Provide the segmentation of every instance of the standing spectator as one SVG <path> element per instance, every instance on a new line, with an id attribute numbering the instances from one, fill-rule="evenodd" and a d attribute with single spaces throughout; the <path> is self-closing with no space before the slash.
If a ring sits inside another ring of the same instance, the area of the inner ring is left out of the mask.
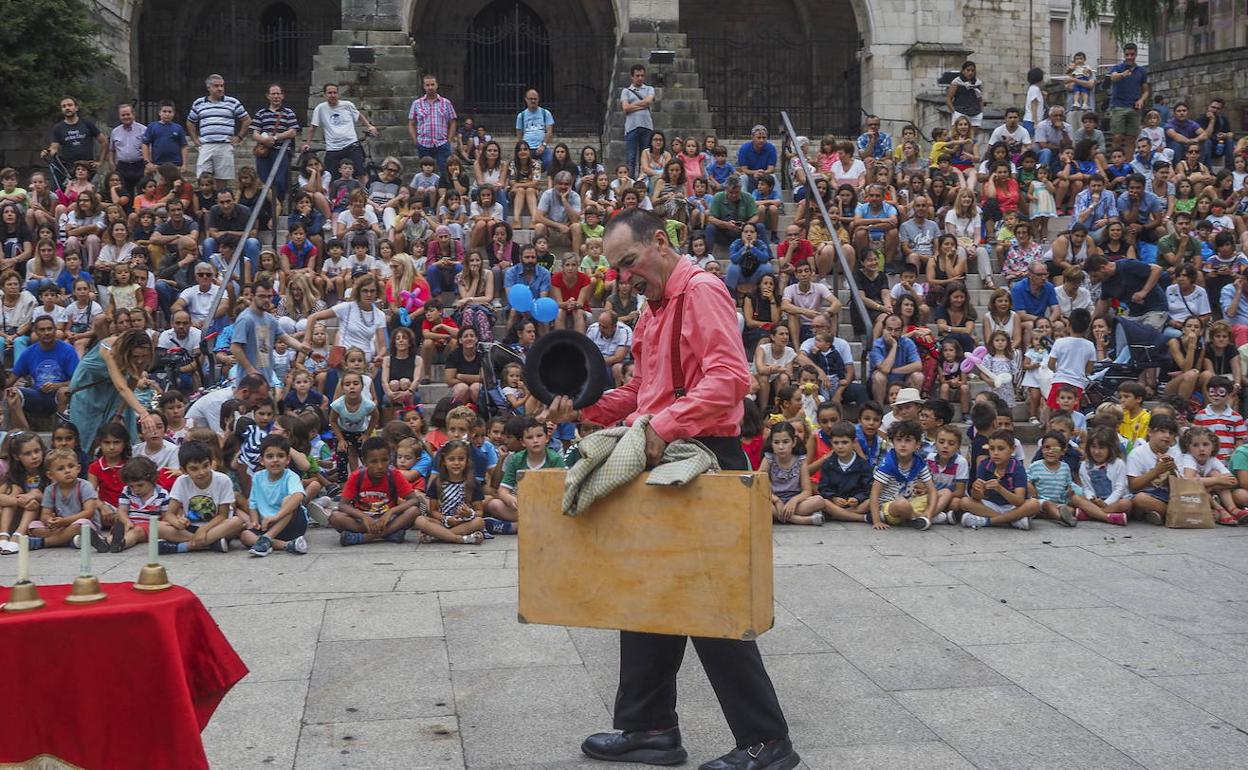
<path id="1" fill-rule="evenodd" d="M 142 149 L 146 126 L 135 121 L 133 106 L 123 103 L 118 109 L 119 124 L 111 130 L 107 147 L 107 159 L 109 164 L 121 177 L 125 191 L 133 197 L 137 184 L 144 175 L 145 167 Z"/>
<path id="2" fill-rule="evenodd" d="M 272 191 L 275 199 L 285 207 L 291 159 L 294 152 L 293 141 L 297 138 L 300 126 L 298 118 L 292 109 L 284 105 L 284 91 L 279 84 L 273 83 L 267 89 L 267 105 L 256 112 L 251 128 L 255 142 L 256 170 L 262 184 L 269 176 L 282 142 L 291 142 L 273 180 Z M 361 166 L 357 171 L 363 171 Z"/>
<path id="3" fill-rule="evenodd" d="M 274 293 L 272 282 L 261 280 L 254 284 L 252 301 L 249 307 L 237 316 L 231 339 L 231 352 L 239 366 L 238 377 L 260 374 L 273 388 L 281 388 L 282 382 L 274 370 L 274 348 L 276 340 L 281 339 L 294 350 L 309 354 L 310 348 L 294 337 L 281 331 L 277 319 L 271 312 Z"/>
<path id="4" fill-rule="evenodd" d="M 52 128 L 50 146 L 41 152 L 41 158 L 56 157 L 62 164 L 54 169 L 58 186 L 64 186 L 69 180 L 70 169 L 78 162 L 87 162 L 94 173 L 98 165 L 95 143 L 98 143 L 101 156 L 105 155 L 107 139 L 93 122 L 80 118 L 78 114 L 79 106 L 77 99 L 71 96 L 65 96 L 60 103 L 63 119 Z"/>
<path id="5" fill-rule="evenodd" d="M 620 98 L 621 111 L 625 114 L 624 133 L 629 173 L 634 179 L 639 175 L 638 166 L 639 157 L 642 151 L 650 146 L 650 140 L 654 129 L 652 113 L 655 97 L 655 89 L 645 83 L 646 69 L 643 64 L 634 64 L 630 71 L 630 84 L 621 91 Z"/>
<path id="6" fill-rule="evenodd" d="M 323 168 L 337 172 L 343 159 L 348 159 L 352 162 L 357 178 L 365 174 L 364 154 L 354 126 L 358 122 L 365 124 L 367 135 L 378 136 L 378 130 L 352 102 L 339 99 L 339 88 L 337 84 L 329 83 L 323 86 L 324 101 L 314 108 L 301 151 L 307 153 L 318 127 L 323 131 L 325 150 Z"/>
<path id="7" fill-rule="evenodd" d="M 744 144 L 739 148 L 737 160 L 737 170 L 742 175 L 746 191 L 752 193 L 758 181 L 764 177 L 771 177 L 773 181 L 773 190 L 777 187 L 774 174 L 778 161 L 777 151 L 774 145 L 767 141 L 768 135 L 767 129 L 761 125 L 755 125 L 751 131 L 752 141 Z"/>
<path id="8" fill-rule="evenodd" d="M 192 142 L 199 148 L 196 171 L 197 176 L 212 173 L 217 190 L 223 190 L 235 177 L 234 148 L 246 134 L 251 120 L 246 110 L 236 98 L 225 95 L 225 80 L 220 74 L 212 74 L 204 81 L 209 94 L 199 98 L 193 103 L 186 120 L 186 127 Z"/>
<path id="9" fill-rule="evenodd" d="M 875 159 L 891 157 L 893 149 L 893 141 L 891 135 L 886 132 L 881 131 L 881 119 L 875 115 L 869 115 L 866 120 L 864 133 L 859 136 L 856 143 L 858 156 L 864 160 L 867 166 L 871 166 Z"/>
<path id="10" fill-rule="evenodd" d="M 1028 89 L 1026 93 L 1022 126 L 1034 137 L 1036 128 L 1043 119 L 1044 113 L 1045 98 L 1041 85 L 1044 81 L 1046 76 L 1042 68 L 1034 67 L 1027 73 Z"/>
<path id="11" fill-rule="evenodd" d="M 451 138 L 456 135 L 457 114 L 451 102 L 438 93 L 438 77 L 427 73 L 423 79 L 424 96 L 413 101 L 409 113 L 408 127 L 410 136 L 416 147 L 416 156 L 432 156 L 437 163 L 440 176 L 446 174 L 446 161 L 452 154 Z"/>
<path id="12" fill-rule="evenodd" d="M 983 99 L 983 82 L 978 79 L 976 64 L 968 59 L 961 66 L 959 75 L 950 82 L 946 92 L 946 104 L 951 113 L 951 124 L 956 124 L 958 118 L 966 116 L 972 125 L 972 135 L 973 139 L 982 124 L 984 97 Z"/>
<path id="13" fill-rule="evenodd" d="M 1225 106 L 1223 97 L 1214 97 L 1208 104 L 1206 114 L 1196 121 L 1203 130 L 1209 131 L 1209 137 L 1202 146 L 1201 162 L 1213 168 L 1215 158 L 1222 158 L 1226 169 L 1232 168 L 1234 137 L 1228 118 L 1221 113 Z M 1213 130 L 1208 129 L 1212 123 Z"/>
<path id="14" fill-rule="evenodd" d="M 1094 286 L 1100 284 L 1100 297 L 1094 317 L 1102 317 L 1108 314 L 1111 300 L 1118 300 L 1121 306 L 1127 307 L 1125 317 L 1145 324 L 1156 330 L 1161 330 L 1165 324 L 1168 308 L 1164 291 L 1157 285 L 1162 269 L 1158 264 L 1151 265 L 1135 260 L 1126 259 L 1112 262 L 1100 254 L 1089 257 L 1085 265 L 1086 271 Z"/>
<path id="15" fill-rule="evenodd" d="M 1145 67 L 1136 64 L 1138 48 L 1134 42 L 1123 45 L 1123 61 L 1113 66 L 1108 76 L 1110 83 L 1109 113 L 1110 131 L 1113 136 L 1114 148 L 1129 154 L 1131 145 L 1140 132 L 1141 111 L 1149 101 L 1150 88 L 1147 82 L 1147 71 Z"/>
<path id="16" fill-rule="evenodd" d="M 517 114 L 515 123 L 516 137 L 528 143 L 535 156 L 541 160 L 544 168 L 550 168 L 553 158 L 554 118 L 549 110 L 540 106 L 540 95 L 536 89 L 529 89 L 525 95 L 526 108 Z"/>
<path id="17" fill-rule="evenodd" d="M 166 100 L 160 102 L 158 112 L 159 120 L 146 126 L 143 138 L 143 158 L 145 162 L 144 173 L 151 175 L 157 174 L 160 165 L 172 164 L 178 167 L 179 171 L 185 171 L 189 147 L 185 128 L 175 122 L 175 109 L 172 101 Z"/>

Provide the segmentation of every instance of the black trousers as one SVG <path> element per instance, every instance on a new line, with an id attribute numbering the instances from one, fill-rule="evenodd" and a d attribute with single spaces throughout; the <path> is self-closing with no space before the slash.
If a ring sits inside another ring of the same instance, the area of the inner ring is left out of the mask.
<path id="1" fill-rule="evenodd" d="M 719 701 L 738 748 L 786 737 L 788 728 L 773 685 L 766 671 L 756 642 L 748 641 L 692 637 L 693 645 Z M 658 730 L 678 725 L 676 679 L 686 649 L 687 637 L 622 631 L 620 637 L 620 679 L 615 705 L 614 728 L 621 731 Z M 704 437 L 699 439 L 716 454 L 722 468 L 726 470 L 747 470 L 748 462 L 737 438 Z"/>
<path id="2" fill-rule="evenodd" d="M 144 175 L 145 163 L 141 161 L 118 161 L 115 169 L 122 179 L 123 184 L 127 192 L 132 196 L 136 195 L 138 191 L 137 188 Z"/>

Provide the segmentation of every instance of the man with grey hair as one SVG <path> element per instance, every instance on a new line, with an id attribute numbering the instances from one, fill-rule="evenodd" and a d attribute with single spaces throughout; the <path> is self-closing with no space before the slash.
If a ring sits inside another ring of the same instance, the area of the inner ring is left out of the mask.
<path id="1" fill-rule="evenodd" d="M 1049 109 L 1048 118 L 1036 125 L 1034 137 L 1038 158 L 1038 164 L 1052 167 L 1062 149 L 1075 146 L 1070 125 L 1065 123 L 1065 108 L 1056 104 Z"/>
<path id="2" fill-rule="evenodd" d="M 585 334 L 600 350 L 614 382 L 619 382 L 621 366 L 628 358 L 633 342 L 633 333 L 629 327 L 618 322 L 618 316 L 609 308 L 599 314 L 597 322 L 589 326 Z"/>
<path id="3" fill-rule="evenodd" d="M 738 151 L 737 162 L 737 169 L 741 176 L 745 190 L 751 194 L 759 179 L 770 176 L 773 180 L 773 190 L 776 186 L 774 174 L 778 164 L 778 155 L 775 146 L 768 141 L 768 132 L 765 126 L 755 125 L 751 131 L 752 141 L 741 146 Z"/>
<path id="4" fill-rule="evenodd" d="M 891 157 L 893 150 L 893 139 L 890 134 L 881 130 L 881 118 L 877 115 L 868 115 L 865 122 L 865 131 L 857 139 L 856 144 L 858 155 L 870 169 L 876 159 L 883 159 Z"/>
<path id="5" fill-rule="evenodd" d="M 561 171 L 554 175 L 553 187 L 543 192 L 539 200 L 537 210 L 534 214 L 534 239 L 545 237 L 553 244 L 557 240 L 569 242 L 575 252 L 579 254 L 582 240 L 582 234 L 580 226 L 581 202 L 580 196 L 572 188 L 573 178 L 571 172 Z"/>
<path id="6" fill-rule="evenodd" d="M 217 190 L 225 189 L 235 177 L 234 148 L 247 133 L 251 120 L 250 116 L 239 100 L 225 94 L 225 80 L 220 74 L 212 74 L 205 79 L 207 95 L 196 100 L 187 115 L 186 127 L 192 143 L 198 147 L 196 174 L 213 173 Z"/>

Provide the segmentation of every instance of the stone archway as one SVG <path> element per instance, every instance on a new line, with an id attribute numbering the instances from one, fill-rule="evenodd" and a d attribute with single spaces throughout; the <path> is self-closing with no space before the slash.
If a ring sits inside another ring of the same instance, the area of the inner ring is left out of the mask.
<path id="1" fill-rule="evenodd" d="M 787 110 L 798 132 L 812 135 L 856 132 L 861 106 L 860 33 L 858 4 L 866 0 L 784 0 L 766 5 L 766 13 L 760 13 L 757 4 L 743 0 L 680 0 L 680 30 L 686 33 L 718 133 L 733 136 L 745 135 L 756 122 L 778 127 L 780 110 Z"/>
<path id="2" fill-rule="evenodd" d="M 527 4 L 518 0 L 495 0 L 474 16 L 468 31 L 468 44 L 466 48 L 464 104 L 477 112 L 509 112 L 522 102 L 525 89 L 533 88 L 550 95 L 552 88 L 551 37 L 541 17 Z"/>

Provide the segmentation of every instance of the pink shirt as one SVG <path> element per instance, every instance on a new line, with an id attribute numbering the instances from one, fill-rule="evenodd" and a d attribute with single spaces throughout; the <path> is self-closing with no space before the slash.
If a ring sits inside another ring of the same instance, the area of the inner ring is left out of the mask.
<path id="1" fill-rule="evenodd" d="M 675 156 L 681 162 L 684 167 L 686 176 L 686 195 L 693 195 L 693 181 L 704 176 L 704 168 L 705 154 L 700 152 L 693 156 L 690 156 L 680 153 Z"/>
<path id="2" fill-rule="evenodd" d="M 627 386 L 608 392 L 594 405 L 582 410 L 583 419 L 608 426 L 623 418 L 630 426 L 640 415 L 652 415 L 650 425 L 665 442 L 700 436 L 738 436 L 743 412 L 742 402 L 749 389 L 749 375 L 734 304 L 722 280 L 683 260 L 678 260 L 667 281 L 661 303 L 647 302 L 636 325 L 632 353 L 635 363 L 634 377 Z M 686 396 L 676 399 L 671 358 L 672 334 L 680 333 L 680 358 L 685 378 Z M 684 293 L 683 321 L 676 330 L 675 297 Z"/>

